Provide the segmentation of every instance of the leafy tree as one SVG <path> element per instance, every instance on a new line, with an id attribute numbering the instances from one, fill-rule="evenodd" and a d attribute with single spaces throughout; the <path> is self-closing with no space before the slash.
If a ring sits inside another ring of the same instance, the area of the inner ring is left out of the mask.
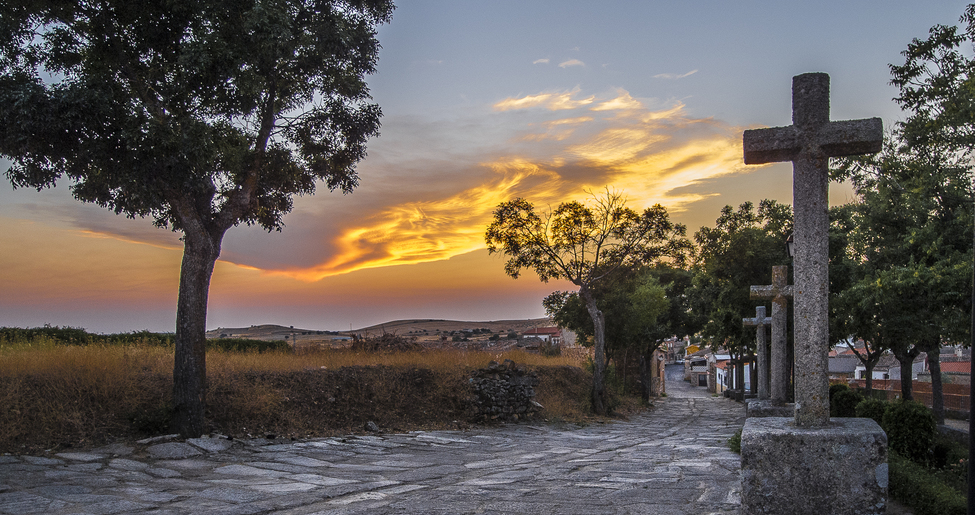
<path id="1" fill-rule="evenodd" d="M 379 47 L 374 26 L 389 20 L 393 7 L 391 0 L 256 0 L 118 1 L 86 2 L 9 0 L 0 15 L 0 119 L 18 121 L 0 127 L 0 152 L 14 161 L 6 175 L 15 187 L 47 188 L 66 176 L 75 197 L 130 217 L 151 217 L 156 225 L 181 232 L 184 245 L 176 319 L 174 386 L 175 430 L 188 437 L 203 433 L 205 383 L 205 328 L 209 283 L 226 231 L 239 224 L 256 224 L 270 231 L 282 228 L 282 216 L 292 209 L 292 196 L 313 193 L 319 180 L 332 190 L 351 191 L 357 184 L 355 165 L 365 154 L 365 140 L 378 133 L 381 111 L 370 99 L 364 77 L 375 70 Z"/>
<path id="2" fill-rule="evenodd" d="M 962 27 L 938 25 L 931 28 L 927 39 L 914 39 L 903 53 L 905 60 L 902 66 L 891 65 L 892 83 L 901 90 L 895 100 L 910 114 L 901 125 L 905 142 L 913 149 L 923 149 L 931 153 L 938 153 L 941 160 L 970 159 L 975 147 L 975 60 L 962 45 L 975 43 L 975 4 L 969 4 L 960 19 Z M 939 421 L 943 420 L 943 412 L 936 406 L 936 415 Z M 975 331 L 975 314 L 972 314 L 970 332 Z M 975 481 L 969 487 L 971 495 L 975 497 Z M 932 378 L 936 374 L 932 368 Z M 940 401 L 936 392 L 936 402 Z"/>
<path id="3" fill-rule="evenodd" d="M 771 200 L 761 200 L 756 212 L 753 202 L 746 202 L 740 205 L 737 211 L 730 206 L 724 206 L 713 228 L 703 227 L 693 236 L 698 245 L 693 288 L 690 294 L 691 312 L 703 317 L 702 334 L 711 341 L 712 348 L 725 347 L 737 358 L 753 355 L 755 347 L 755 330 L 743 326 L 741 319 L 754 316 L 756 302 L 750 298 L 750 285 L 769 284 L 772 266 L 789 263 L 786 247 L 786 239 L 792 231 L 792 215 L 791 208 Z"/>
<path id="4" fill-rule="evenodd" d="M 666 336 L 659 336 L 662 316 L 669 312 L 670 302 L 667 297 L 667 290 L 657 279 L 651 268 L 638 271 L 622 269 L 592 289 L 597 305 L 606 318 L 605 337 L 607 358 L 616 364 L 616 370 L 622 373 L 624 381 L 629 357 L 635 354 L 641 365 L 640 372 L 641 394 L 645 400 L 649 400 L 651 389 L 649 374 L 650 357 Z M 595 327 L 583 300 L 576 292 L 557 291 L 542 300 L 547 313 L 560 326 L 574 331 L 583 343 L 594 341 Z"/>
<path id="5" fill-rule="evenodd" d="M 968 165 L 955 159 L 950 152 L 938 151 L 931 145 L 912 146 L 904 143 L 899 132 L 888 137 L 883 151 L 878 155 L 846 160 L 834 172 L 834 176 L 850 179 L 858 199 L 850 207 L 855 223 L 849 232 L 847 255 L 852 267 L 850 286 L 837 295 L 837 303 L 845 309 L 837 315 L 848 332 L 871 343 L 875 352 L 889 347 L 901 364 L 902 399 L 912 399 L 911 365 L 920 352 L 929 353 L 936 410 L 943 417 L 939 360 L 940 347 L 945 343 L 966 341 L 969 337 L 966 319 L 970 315 L 971 245 L 972 210 Z"/>
<path id="6" fill-rule="evenodd" d="M 626 207 L 622 194 L 607 190 L 605 197 L 594 197 L 592 206 L 575 201 L 564 202 L 548 214 L 539 215 L 532 204 L 523 198 L 501 203 L 494 213 L 494 219 L 487 229 L 485 237 L 490 254 L 500 253 L 508 257 L 504 271 L 513 278 L 519 277 L 523 268 L 533 270 L 543 282 L 553 279 L 565 279 L 579 287 L 578 295 L 583 301 L 594 325 L 594 365 L 592 400 L 595 413 L 606 414 L 604 378 L 605 370 L 605 316 L 597 305 L 594 288 L 620 269 L 638 264 L 653 264 L 668 258 L 682 263 L 691 245 L 684 236 L 687 231 L 683 225 L 671 223 L 665 207 L 656 204 L 640 213 Z"/>

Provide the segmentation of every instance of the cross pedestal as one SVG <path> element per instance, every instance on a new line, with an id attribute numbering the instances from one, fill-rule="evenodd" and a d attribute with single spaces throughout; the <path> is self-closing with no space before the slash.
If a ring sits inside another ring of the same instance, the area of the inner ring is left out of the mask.
<path id="1" fill-rule="evenodd" d="M 881 151 L 882 125 L 880 118 L 834 122 L 829 121 L 829 76 L 821 72 L 793 77 L 793 126 L 744 131 L 743 139 L 745 164 L 793 161 L 794 176 L 794 241 L 795 410 L 793 418 L 747 418 L 742 434 L 742 514 L 834 514 L 853 515 L 885 513 L 887 488 L 886 435 L 873 419 L 829 419 L 828 378 L 827 372 L 828 354 L 828 158 Z"/>

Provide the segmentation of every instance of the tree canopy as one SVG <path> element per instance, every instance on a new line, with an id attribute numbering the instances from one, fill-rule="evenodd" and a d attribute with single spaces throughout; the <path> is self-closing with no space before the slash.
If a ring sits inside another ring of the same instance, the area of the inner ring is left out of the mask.
<path id="1" fill-rule="evenodd" d="M 74 197 L 131 217 L 151 217 L 156 225 L 183 232 L 184 249 L 177 314 L 174 406 L 176 430 L 189 437 L 202 433 L 205 380 L 205 326 L 208 285 L 226 231 L 237 224 L 256 224 L 268 230 L 280 229 L 295 195 L 312 194 L 320 180 L 330 189 L 351 191 L 358 183 L 354 165 L 365 156 L 365 141 L 378 133 L 381 110 L 370 99 L 364 76 L 375 71 L 379 48 L 374 26 L 389 20 L 393 7 L 391 0 L 256 0 L 118 1 L 89 2 L 9 0 L 0 14 L 0 117 L 18 122 L 0 125 L 0 153 L 14 162 L 5 174 L 15 187 L 46 188 L 67 177 Z"/>
<path id="2" fill-rule="evenodd" d="M 487 229 L 485 237 L 489 252 L 506 255 L 505 273 L 514 278 L 519 277 L 523 269 L 533 270 L 544 283 L 551 279 L 566 279 L 580 288 L 578 292 L 592 320 L 595 344 L 593 406 L 597 413 L 604 414 L 606 410 L 603 376 L 605 368 L 605 316 L 597 305 L 594 288 L 623 268 L 669 261 L 684 263 L 691 244 L 685 237 L 686 227 L 671 222 L 665 208 L 658 204 L 646 209 L 641 213 L 627 207 L 622 194 L 607 190 L 605 196 L 594 196 L 590 205 L 575 201 L 564 202 L 547 214 L 540 215 L 528 200 L 516 199 L 500 204 L 494 213 L 494 219 Z"/>
<path id="3" fill-rule="evenodd" d="M 752 354 L 755 344 L 755 330 L 743 326 L 741 319 L 754 316 L 755 301 L 749 299 L 750 285 L 769 284 L 773 265 L 789 264 L 790 259 L 786 250 L 786 241 L 792 230 L 792 212 L 790 207 L 771 200 L 761 200 L 757 210 L 752 202 L 745 202 L 735 210 L 730 206 L 724 206 L 713 227 L 702 227 L 694 236 L 698 249 L 694 265 L 696 272 L 691 302 L 693 312 L 704 318 L 702 335 L 710 340 L 713 348 L 723 347 L 740 356 Z"/>

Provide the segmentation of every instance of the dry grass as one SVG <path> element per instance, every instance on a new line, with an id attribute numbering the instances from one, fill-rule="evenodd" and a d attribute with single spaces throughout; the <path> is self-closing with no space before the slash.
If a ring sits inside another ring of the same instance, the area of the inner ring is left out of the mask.
<path id="1" fill-rule="evenodd" d="M 465 426 L 469 375 L 473 369 L 485 367 L 491 361 L 510 359 L 537 371 L 541 380 L 536 397 L 546 409 L 537 416 L 553 421 L 575 422 L 586 419 L 591 376 L 581 370 L 580 357 L 546 357 L 521 351 L 498 353 L 452 350 L 430 350 L 414 352 L 372 353 L 336 350 L 305 354 L 208 351 L 208 430 L 233 435 L 319 436 L 361 431 L 366 421 L 374 421 L 385 431 Z M 45 449 L 93 445 L 116 439 L 166 432 L 171 411 L 173 348 L 149 344 L 66 346 L 45 337 L 28 341 L 0 341 L 0 452 L 33 452 Z"/>

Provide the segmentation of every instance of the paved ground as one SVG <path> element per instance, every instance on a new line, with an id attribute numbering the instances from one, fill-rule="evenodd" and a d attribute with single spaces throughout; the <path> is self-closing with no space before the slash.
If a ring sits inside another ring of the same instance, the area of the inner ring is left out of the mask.
<path id="1" fill-rule="evenodd" d="M 591 514 L 614 513 L 677 514 L 737 513 L 740 502 L 740 457 L 728 450 L 726 439 L 743 424 L 743 408 L 730 400 L 708 396 L 702 388 L 691 387 L 679 379 L 667 381 L 668 397 L 657 403 L 657 408 L 626 422 L 591 425 L 583 428 L 522 425 L 464 431 L 441 431 L 281 442 L 273 440 L 232 441 L 216 438 L 109 446 L 87 452 L 59 453 L 48 457 L 0 456 L 0 514 L 91 514 L 136 513 L 148 515 L 195 513 L 223 514 L 468 513 L 528 513 Z"/>

